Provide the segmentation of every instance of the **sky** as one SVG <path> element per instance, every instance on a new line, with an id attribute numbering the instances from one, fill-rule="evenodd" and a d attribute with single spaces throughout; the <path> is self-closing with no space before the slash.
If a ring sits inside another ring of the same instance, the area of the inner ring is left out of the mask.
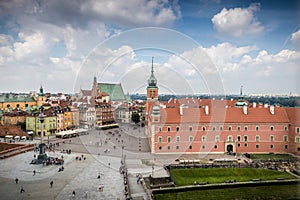
<path id="1" fill-rule="evenodd" d="M 300 70 L 300 0 L 275 1 L 271 0 L 255 1 L 194 0 L 180 1 L 154 0 L 63 0 L 0 0 L 0 92 L 21 92 L 38 91 L 42 84 L 45 92 L 77 93 L 81 89 L 91 89 L 93 77 L 96 77 L 98 82 L 121 83 L 125 93 L 146 93 L 147 81 L 151 73 L 152 57 L 154 73 L 158 81 L 159 93 L 180 94 L 238 94 L 242 85 L 244 94 L 300 94 L 299 78 Z"/>

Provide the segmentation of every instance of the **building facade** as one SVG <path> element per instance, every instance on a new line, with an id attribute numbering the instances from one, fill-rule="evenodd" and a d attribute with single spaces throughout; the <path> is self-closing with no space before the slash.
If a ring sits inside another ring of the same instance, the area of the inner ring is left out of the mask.
<path id="1" fill-rule="evenodd" d="M 44 110 L 44 121 L 42 124 L 40 121 L 40 112 L 35 112 L 30 115 L 26 117 L 26 129 L 28 132 L 31 131 L 35 134 L 33 135 L 40 136 L 41 134 L 41 127 L 43 123 L 43 132 L 44 136 L 48 136 L 52 135 L 57 132 L 57 119 L 56 114 L 52 108 L 51 108 Z"/>
<path id="2" fill-rule="evenodd" d="M 229 152 L 234 153 L 287 153 L 300 154 L 300 125 L 299 120 L 300 108 L 288 108 L 270 105 L 250 104 L 242 98 L 242 91 L 238 100 L 224 100 L 202 99 L 187 98 L 183 99 L 171 99 L 167 102 L 158 102 L 158 89 L 156 79 L 153 72 L 153 64 L 151 74 L 148 81 L 146 115 L 147 124 L 146 131 L 149 141 L 151 152 L 155 154 L 202 154 L 215 153 L 217 154 Z"/>
<path id="3" fill-rule="evenodd" d="M 95 108 L 96 118 L 95 117 L 96 125 L 97 127 L 101 127 L 108 126 L 114 124 L 115 124 L 114 115 L 110 102 L 96 102 Z"/>
<path id="4" fill-rule="evenodd" d="M 9 112 L 4 113 L 2 119 L 3 120 L 2 124 L 9 125 L 19 125 L 25 123 L 26 123 L 26 117 L 30 114 L 25 111 L 19 109 L 15 109 Z"/>

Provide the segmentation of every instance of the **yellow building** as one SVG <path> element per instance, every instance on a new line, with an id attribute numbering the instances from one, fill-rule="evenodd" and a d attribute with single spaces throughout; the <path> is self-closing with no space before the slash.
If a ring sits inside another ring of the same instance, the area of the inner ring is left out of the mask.
<path id="1" fill-rule="evenodd" d="M 47 136 L 52 135 L 57 132 L 57 122 L 56 115 L 52 108 L 50 108 L 44 111 L 44 117 L 43 128 L 44 136 Z M 26 117 L 26 130 L 29 131 L 33 131 L 36 136 L 39 135 L 41 135 L 41 129 L 40 116 L 39 118 L 40 112 L 35 112 L 29 116 Z"/>
<path id="2" fill-rule="evenodd" d="M 64 115 L 64 119 L 63 117 L 64 123 L 64 130 L 66 130 L 70 129 L 75 128 L 73 120 L 73 114 L 70 108 L 68 107 L 64 107 L 63 109 Z"/>
<path id="3" fill-rule="evenodd" d="M 43 91 L 42 85 L 41 87 L 37 97 L 30 97 L 27 95 L 11 94 L 13 93 L 7 94 L 3 95 L 5 96 L 0 96 L 0 110 L 6 112 L 10 111 L 14 109 L 20 109 L 25 111 L 29 107 L 34 107 L 34 108 L 42 106 L 46 101 L 46 97 Z"/>
<path id="4" fill-rule="evenodd" d="M 35 99 L 31 97 L 28 97 L 16 95 L 10 94 L 6 94 L 5 96 L 1 96 L 0 99 L 0 109 L 4 111 L 9 111 L 17 108 L 22 110 L 26 110 L 29 107 L 33 107 L 37 105 L 37 103 Z"/>
<path id="5" fill-rule="evenodd" d="M 76 128 L 80 127 L 79 126 L 79 110 L 76 108 L 72 106 L 70 106 L 70 109 L 72 113 L 73 122 L 73 126 Z"/>

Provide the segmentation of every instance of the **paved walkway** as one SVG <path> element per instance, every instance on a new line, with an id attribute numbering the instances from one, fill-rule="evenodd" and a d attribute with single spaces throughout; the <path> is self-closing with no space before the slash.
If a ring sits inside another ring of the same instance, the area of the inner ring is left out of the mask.
<path id="1" fill-rule="evenodd" d="M 87 159 L 79 161 L 74 158 L 77 156 L 81 156 L 81 154 L 72 154 L 70 155 L 64 154 L 65 162 L 63 172 L 57 172 L 60 166 L 54 165 L 49 166 L 35 165 L 31 165 L 30 162 L 33 157 L 33 152 L 28 152 L 0 161 L 0 185 L 1 183 L 0 191 L 1 199 L 81 199 L 85 197 L 86 190 L 87 192 L 88 199 L 123 199 L 122 177 L 116 169 L 120 166 L 120 161 L 118 158 L 102 157 L 100 162 L 89 154 L 83 156 Z M 105 185 L 103 191 L 99 191 L 99 185 L 101 184 Z M 60 156 L 61 154 L 47 153 L 51 156 Z M 25 191 L 23 194 L 19 192 L 22 185 Z M 76 193 L 75 197 L 72 197 L 72 192 L 74 189 Z M 50 181 L 54 182 L 53 187 L 50 189 Z M 19 179 L 18 185 L 15 182 L 15 178 Z M 100 172 L 101 177 L 99 180 L 97 177 Z M 33 175 L 33 170 L 35 170 L 37 174 Z M 111 167 L 107 167 L 109 162 Z"/>
<path id="2" fill-rule="evenodd" d="M 149 147 L 148 140 L 144 132 L 144 128 L 125 125 L 118 129 L 104 130 L 90 130 L 88 135 L 83 135 L 79 137 L 62 140 L 60 144 L 56 149 L 56 153 L 50 152 L 46 152 L 50 156 L 59 158 L 63 155 L 65 159 L 64 172 L 58 172 L 59 166 L 53 166 L 31 165 L 30 163 L 33 158 L 34 152 L 29 152 L 12 157 L 4 160 L 0 160 L 0 181 L 1 185 L 0 190 L 1 199 L 84 199 L 87 191 L 87 199 L 124 199 L 124 190 L 123 179 L 119 171 L 121 156 L 126 156 L 126 164 L 128 171 L 128 180 L 133 199 L 148 199 L 142 185 L 137 183 L 136 174 L 140 173 L 144 176 L 164 177 L 168 176 L 167 172 L 163 169 L 163 165 L 168 165 L 182 155 L 152 155 L 149 151 Z M 64 154 L 60 153 L 62 149 L 72 149 L 72 154 Z M 76 160 L 75 156 L 81 156 L 83 153 L 87 160 Z M 25 188 L 25 193 L 20 193 L 20 186 Z M 100 184 L 104 185 L 103 192 L 99 191 Z M 50 180 L 54 181 L 53 188 L 50 188 Z M 19 184 L 14 183 L 15 178 L 19 178 Z M 71 196 L 74 189 L 76 193 L 75 197 Z M 33 170 L 37 172 L 33 177 Z M 97 177 L 100 172 L 100 181 Z M 54 138 L 50 138 L 53 143 L 55 138 Z M 39 139 L 34 141 L 38 143 Z"/>
<path id="3" fill-rule="evenodd" d="M 84 198 L 91 199 L 124 199 L 124 190 L 123 179 L 119 171 L 122 155 L 126 156 L 126 163 L 128 170 L 128 179 L 133 199 L 148 199 L 142 185 L 136 183 L 136 174 L 140 173 L 145 176 L 152 174 L 152 165 L 144 161 L 151 160 L 151 156 L 147 139 L 144 135 L 143 129 L 139 128 L 135 129 L 129 126 L 124 128 L 104 131 L 94 130 L 90 130 L 88 135 L 67 139 L 56 148 L 56 152 L 46 152 L 48 156 L 61 158 L 63 156 L 65 160 L 64 166 L 65 170 L 62 172 L 57 172 L 60 166 L 54 165 L 49 166 L 35 165 L 29 164 L 34 157 L 34 151 L 21 154 L 4 160 L 0 160 L 0 191 L 1 199 L 80 199 Z M 65 154 L 61 153 L 61 149 L 72 149 L 72 154 Z M 83 154 L 86 160 L 76 160 L 75 158 Z M 104 187 L 103 191 L 99 191 L 99 187 L 102 183 Z M 25 193 L 19 193 L 22 185 L 25 191 Z M 50 187 L 50 181 L 54 181 L 53 188 Z M 14 183 L 17 177 L 19 180 L 18 184 Z M 73 189 L 76 193 L 73 198 L 72 194 Z M 114 135 L 110 133 L 110 131 L 114 131 Z M 38 140 L 29 143 L 40 142 Z M 32 174 L 35 169 L 36 175 Z M 100 173 L 101 179 L 97 178 Z M 155 170 L 159 171 L 157 166 Z"/>

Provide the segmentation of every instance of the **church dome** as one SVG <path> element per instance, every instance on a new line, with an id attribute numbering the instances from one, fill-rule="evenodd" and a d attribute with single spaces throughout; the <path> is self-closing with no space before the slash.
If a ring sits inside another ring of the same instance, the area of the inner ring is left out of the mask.
<path id="1" fill-rule="evenodd" d="M 154 107 L 153 105 L 152 111 L 152 115 L 156 116 L 159 115 L 160 115 L 160 110 L 159 106 L 155 105 Z"/>

